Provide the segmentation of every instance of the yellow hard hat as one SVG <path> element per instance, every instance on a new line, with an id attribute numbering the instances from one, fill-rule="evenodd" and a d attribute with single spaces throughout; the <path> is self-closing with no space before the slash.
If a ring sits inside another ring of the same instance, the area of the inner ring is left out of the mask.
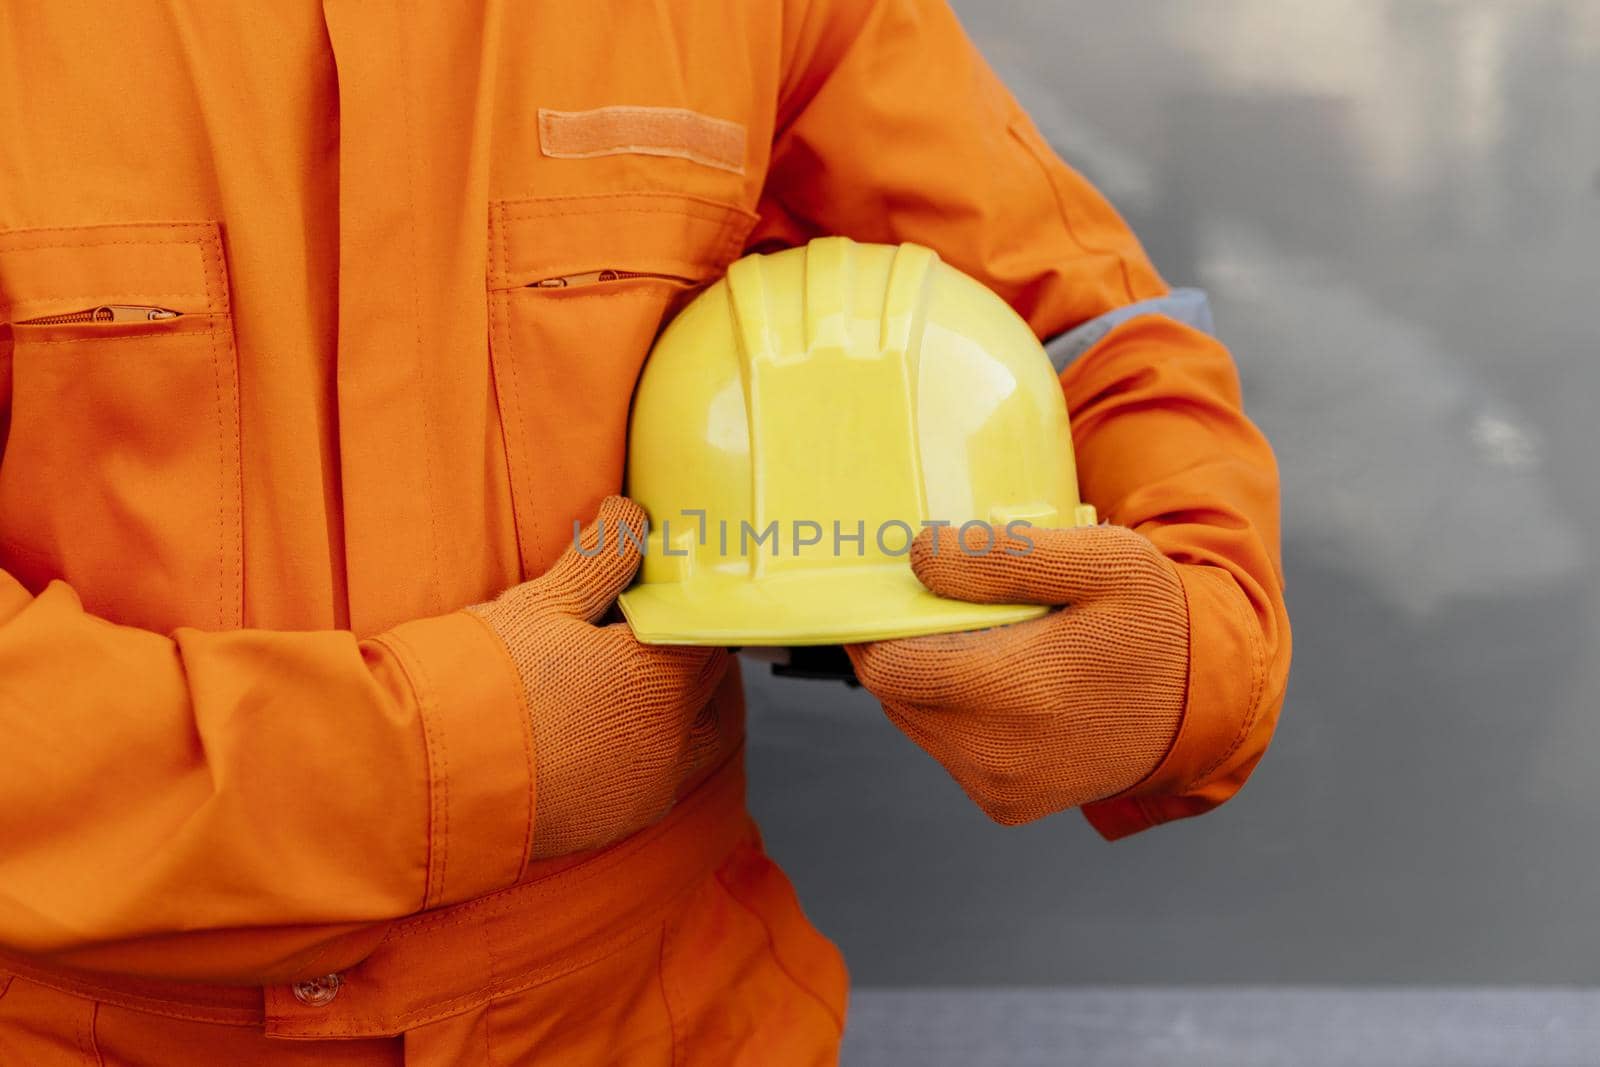
<path id="1" fill-rule="evenodd" d="M 908 541 L 927 523 L 1055 526 L 1093 524 L 1094 510 L 1079 501 L 1065 400 L 1050 360 L 1026 323 L 998 296 L 921 246 L 861 244 L 832 236 L 798 248 L 740 259 L 668 325 L 653 348 L 633 402 L 626 491 L 647 510 L 651 523 L 639 579 L 620 599 L 637 639 L 646 643 L 742 646 L 839 644 L 990 627 L 1042 615 L 1044 607 L 974 604 L 939 598 L 919 583 L 908 562 Z"/>

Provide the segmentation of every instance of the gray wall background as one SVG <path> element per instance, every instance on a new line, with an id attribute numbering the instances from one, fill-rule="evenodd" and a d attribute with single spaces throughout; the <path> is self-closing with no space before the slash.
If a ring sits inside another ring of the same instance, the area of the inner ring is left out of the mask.
<path id="1" fill-rule="evenodd" d="M 1596 475 L 1600 280 L 1600 3 L 1582 0 L 956 0 L 967 28 L 1064 156 L 1094 179 L 1133 223 L 1169 281 L 1206 286 L 1243 373 L 1249 410 L 1276 443 L 1285 486 L 1285 552 L 1297 653 L 1276 745 L 1240 796 L 1214 814 L 1108 846 L 1074 812 L 1009 831 L 988 823 L 936 766 L 885 720 L 870 697 L 832 684 L 776 680 L 750 664 L 752 805 L 814 920 L 844 947 L 859 986 L 1118 983 L 1595 984 L 1600 980 L 1600 666 L 1594 561 L 1600 506 Z"/>

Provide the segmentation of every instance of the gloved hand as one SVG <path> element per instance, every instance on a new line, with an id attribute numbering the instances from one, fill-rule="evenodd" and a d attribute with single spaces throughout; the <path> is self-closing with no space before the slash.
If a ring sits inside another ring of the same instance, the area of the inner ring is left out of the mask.
<path id="1" fill-rule="evenodd" d="M 725 649 L 641 645 L 625 624 L 595 625 L 633 578 L 641 559 L 636 545 L 618 534 L 620 524 L 642 531 L 646 513 L 629 499 L 615 495 L 603 501 L 596 520 L 580 536 L 588 557 L 570 546 L 545 574 L 509 589 L 494 601 L 472 607 L 506 643 L 521 677 L 533 731 L 536 789 L 532 854 L 540 859 L 610 844 L 662 817 L 683 790 L 737 746 L 742 724 L 722 721 L 710 700 L 731 659 Z"/>
<path id="2" fill-rule="evenodd" d="M 881 642 L 847 647 L 861 684 L 878 697 L 891 720 L 946 768 L 972 799 L 997 822 L 1013 825 L 1124 791 L 1156 769 L 1175 737 L 1185 704 L 1189 650 L 1189 626 L 1185 594 L 1175 566 L 1145 537 L 1127 528 L 1109 525 L 1074 529 L 1028 529 L 1022 539 L 995 527 L 992 548 L 977 528 L 970 531 L 965 551 L 955 528 L 924 529 L 911 546 L 910 561 L 920 581 L 939 595 L 974 602 L 1061 605 L 1043 618 L 994 629 Z"/>

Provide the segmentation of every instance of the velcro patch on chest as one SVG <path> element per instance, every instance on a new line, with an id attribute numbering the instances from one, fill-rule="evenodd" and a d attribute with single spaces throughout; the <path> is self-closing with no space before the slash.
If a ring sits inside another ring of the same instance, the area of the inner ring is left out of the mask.
<path id="1" fill-rule="evenodd" d="M 615 105 L 581 111 L 538 110 L 541 154 L 555 158 L 586 158 L 622 154 L 643 154 L 687 159 L 700 164 L 740 174 L 744 172 L 746 127 L 739 123 L 680 108 Z"/>

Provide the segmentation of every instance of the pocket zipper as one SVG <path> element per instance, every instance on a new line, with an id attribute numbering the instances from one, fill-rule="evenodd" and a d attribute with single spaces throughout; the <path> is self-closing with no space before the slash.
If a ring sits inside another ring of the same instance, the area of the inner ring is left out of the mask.
<path id="1" fill-rule="evenodd" d="M 161 320 L 179 317 L 182 313 L 175 310 L 153 306 L 133 305 L 103 305 L 79 311 L 18 321 L 15 325 L 61 325 L 87 323 L 108 323 Z"/>
<path id="2" fill-rule="evenodd" d="M 691 284 L 696 280 L 686 277 L 662 273 L 605 269 L 567 275 L 551 277 L 528 284 L 527 288 L 569 288 L 630 279 L 649 279 Z"/>

